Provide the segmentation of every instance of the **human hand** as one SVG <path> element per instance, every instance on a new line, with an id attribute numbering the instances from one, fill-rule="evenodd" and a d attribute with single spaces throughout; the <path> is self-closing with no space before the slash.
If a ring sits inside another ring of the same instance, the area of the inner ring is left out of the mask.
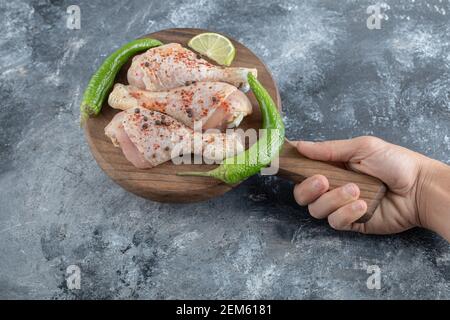
<path id="1" fill-rule="evenodd" d="M 327 178 L 322 175 L 316 175 L 308 178 L 294 187 L 294 197 L 299 205 L 308 205 L 309 211 L 312 216 L 319 219 L 327 218 L 331 227 L 338 230 L 348 230 L 374 234 L 388 234 L 397 233 L 418 226 L 426 227 L 438 232 L 443 230 L 435 230 L 433 220 L 426 205 L 431 202 L 426 199 L 430 194 L 435 174 L 434 168 L 440 166 L 446 166 L 446 175 L 450 172 L 447 166 L 420 154 L 399 146 L 391 144 L 375 137 L 359 137 L 354 139 L 319 142 L 315 143 L 300 141 L 294 143 L 300 153 L 309 158 L 316 160 L 338 162 L 342 163 L 348 169 L 367 174 L 379 178 L 387 185 L 388 190 L 385 196 L 369 221 L 365 223 L 355 223 L 359 218 L 363 216 L 367 209 L 367 205 L 363 200 L 359 200 L 360 190 L 356 184 L 350 183 L 330 191 Z M 450 229 L 449 223 L 442 233 L 445 237 L 449 236 L 445 231 Z"/>

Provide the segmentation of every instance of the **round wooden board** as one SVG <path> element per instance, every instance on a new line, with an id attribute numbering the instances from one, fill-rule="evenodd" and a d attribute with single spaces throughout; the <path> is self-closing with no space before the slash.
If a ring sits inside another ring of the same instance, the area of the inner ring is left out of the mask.
<path id="1" fill-rule="evenodd" d="M 228 191 L 233 187 L 218 180 L 206 177 L 197 177 L 177 176 L 176 172 L 189 171 L 207 171 L 217 166 L 201 164 L 195 165 L 175 165 L 170 161 L 153 168 L 142 170 L 135 167 L 125 158 L 120 148 L 114 147 L 109 138 L 104 135 L 104 128 L 118 111 L 111 108 L 105 101 L 100 115 L 87 121 L 85 131 L 91 151 L 98 164 L 109 177 L 125 189 L 137 195 L 159 202 L 191 202 L 205 200 L 222 194 Z M 233 43 L 237 52 L 231 67 L 243 67 L 256 68 L 258 72 L 258 78 L 276 102 L 281 111 L 281 101 L 277 87 L 269 71 L 262 61 L 246 47 L 240 43 L 227 36 Z M 187 42 L 195 35 L 209 31 L 200 29 L 183 29 L 167 29 L 143 36 L 157 39 L 165 43 L 175 42 L 187 47 Z M 244 119 L 240 127 L 244 129 L 253 128 L 258 129 L 261 125 L 260 111 L 253 94 L 247 93 L 253 106 L 253 113 Z M 127 84 L 126 73 L 131 63 L 131 59 L 121 70 L 117 76 L 115 82 Z"/>

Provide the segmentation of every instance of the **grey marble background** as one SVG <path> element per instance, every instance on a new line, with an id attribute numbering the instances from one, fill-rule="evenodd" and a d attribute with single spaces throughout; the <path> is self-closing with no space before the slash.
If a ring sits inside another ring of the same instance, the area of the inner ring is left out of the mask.
<path id="1" fill-rule="evenodd" d="M 276 178 L 253 177 L 231 193 L 207 202 L 186 205 L 160 204 L 136 197 L 117 186 L 99 169 L 92 157 L 78 124 L 80 97 L 90 76 L 108 54 L 133 38 L 160 29 L 175 27 L 200 27 L 227 33 L 247 45 L 266 62 L 278 82 L 282 97 L 288 137 L 315 140 L 342 138 L 372 134 L 450 163 L 450 1 L 391 0 L 382 3 L 384 14 L 380 30 L 368 30 L 366 8 L 376 1 L 181 1 L 0 1 L 0 298 L 115 298 L 163 299 L 172 298 L 332 298 L 337 299 L 450 298 L 450 245 L 441 238 L 424 230 L 414 230 L 395 236 L 369 236 L 333 231 L 323 222 L 312 219 L 303 208 L 296 206 L 291 195 L 292 185 Z M 66 29 L 66 7 L 75 3 L 81 7 L 81 30 Z M 66 268 L 73 264 L 81 268 L 81 290 L 69 290 L 65 284 Z M 378 265 L 381 269 L 381 290 L 369 290 L 366 285 L 368 265 Z"/>

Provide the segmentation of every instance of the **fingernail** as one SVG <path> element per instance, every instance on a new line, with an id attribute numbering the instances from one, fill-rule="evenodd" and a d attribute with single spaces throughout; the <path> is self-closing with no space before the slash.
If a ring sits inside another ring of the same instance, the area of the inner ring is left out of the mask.
<path id="1" fill-rule="evenodd" d="M 292 141 L 286 138 L 285 139 L 286 143 L 287 142 L 294 147 L 297 147 L 297 142 L 296 141 Z"/>
<path id="2" fill-rule="evenodd" d="M 355 201 L 354 203 L 353 201 L 352 208 L 355 211 L 359 211 L 363 209 L 364 205 L 361 201 Z"/>
<path id="3" fill-rule="evenodd" d="M 318 191 L 323 189 L 323 185 L 320 179 L 314 179 L 312 183 L 313 188 Z"/>
<path id="4" fill-rule="evenodd" d="M 310 141 L 299 141 L 299 143 L 308 144 L 313 144 L 316 142 Z"/>
<path id="5" fill-rule="evenodd" d="M 349 183 L 351 184 L 348 184 L 344 186 L 344 190 L 345 192 L 353 197 L 356 197 L 357 195 L 357 191 L 356 187 L 353 183 Z"/>

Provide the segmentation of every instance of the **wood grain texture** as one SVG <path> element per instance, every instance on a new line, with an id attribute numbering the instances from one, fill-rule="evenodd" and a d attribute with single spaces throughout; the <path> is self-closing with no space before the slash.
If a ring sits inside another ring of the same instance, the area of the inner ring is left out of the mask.
<path id="1" fill-rule="evenodd" d="M 111 179 L 127 190 L 137 195 L 159 202 L 192 202 L 204 200 L 221 195 L 233 187 L 215 179 L 204 177 L 197 177 L 177 176 L 176 172 L 189 171 L 207 171 L 217 166 L 203 164 L 195 165 L 175 165 L 170 161 L 151 169 L 141 170 L 134 167 L 124 156 L 120 148 L 115 148 L 111 142 L 104 134 L 104 128 L 118 111 L 112 108 L 105 102 L 100 115 L 87 121 L 85 128 L 86 137 L 92 153 L 98 164 Z M 258 69 L 258 78 L 274 99 L 279 109 L 281 108 L 280 96 L 276 85 L 269 71 L 262 61 L 247 48 L 240 43 L 227 36 L 233 43 L 236 49 L 236 56 L 231 66 L 254 68 Z M 194 36 L 208 30 L 194 29 L 169 29 L 142 36 L 160 40 L 164 43 L 177 42 L 187 47 L 187 42 Z M 252 93 L 247 93 L 253 107 L 253 112 L 251 116 L 245 118 L 240 127 L 244 129 L 252 128 L 259 129 L 261 124 L 261 119 L 258 105 Z M 115 82 L 127 84 L 126 73 L 131 63 L 131 59 L 121 70 L 117 76 Z"/>
<path id="2" fill-rule="evenodd" d="M 383 197 L 386 191 L 386 187 L 379 179 L 366 175 L 343 169 L 332 164 L 309 159 L 299 154 L 295 147 L 286 141 L 280 155 L 280 160 L 279 164 L 280 168 L 278 174 L 283 177 L 295 182 L 300 182 L 307 178 L 317 174 L 326 176 L 330 184 L 330 190 L 344 185 L 350 182 L 357 184 L 360 190 L 360 199 L 365 200 L 368 206 L 366 214 L 357 221 L 361 223 L 366 222 L 371 218 L 380 201 Z"/>

